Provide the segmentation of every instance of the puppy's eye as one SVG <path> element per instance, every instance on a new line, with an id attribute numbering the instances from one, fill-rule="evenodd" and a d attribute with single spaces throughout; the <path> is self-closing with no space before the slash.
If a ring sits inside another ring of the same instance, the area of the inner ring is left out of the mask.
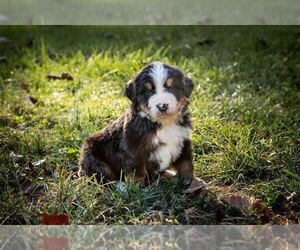
<path id="1" fill-rule="evenodd" d="M 145 91 L 150 92 L 154 91 L 153 90 L 153 87 L 151 83 L 147 82 L 145 85 Z"/>
<path id="2" fill-rule="evenodd" d="M 165 87 L 167 88 L 171 88 L 173 85 L 173 80 L 174 79 L 170 78 L 165 82 Z"/>

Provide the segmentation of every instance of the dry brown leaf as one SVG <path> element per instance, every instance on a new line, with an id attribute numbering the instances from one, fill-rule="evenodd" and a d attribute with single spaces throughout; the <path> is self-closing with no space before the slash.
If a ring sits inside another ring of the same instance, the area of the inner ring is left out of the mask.
<path id="1" fill-rule="evenodd" d="M 243 211 L 248 208 L 251 207 L 251 203 L 254 202 L 250 200 L 251 196 L 250 198 L 244 196 L 236 195 L 227 195 L 225 196 L 224 196 L 220 199 L 223 201 L 227 204 L 233 207 L 235 207 Z"/>
<path id="2" fill-rule="evenodd" d="M 221 198 L 221 200 L 225 202 L 227 204 L 231 206 L 240 209 L 243 213 L 247 212 L 247 210 L 251 209 L 255 211 L 257 213 L 261 223 L 269 223 L 271 222 L 275 224 L 285 225 L 289 223 L 288 219 L 287 219 L 282 216 L 278 214 L 275 214 L 271 207 L 269 207 L 264 204 L 252 196 L 250 197 L 238 195 L 227 195 Z"/>
<path id="3" fill-rule="evenodd" d="M 40 224 L 45 225 L 65 225 L 69 224 L 69 216 L 65 214 L 50 215 L 45 213 L 42 213 L 40 216 Z"/>
<path id="4" fill-rule="evenodd" d="M 195 176 L 191 183 L 190 187 L 186 190 L 185 189 L 184 193 L 189 194 L 191 194 L 201 190 L 201 191 L 206 189 L 207 185 L 204 181 L 196 177 Z"/>

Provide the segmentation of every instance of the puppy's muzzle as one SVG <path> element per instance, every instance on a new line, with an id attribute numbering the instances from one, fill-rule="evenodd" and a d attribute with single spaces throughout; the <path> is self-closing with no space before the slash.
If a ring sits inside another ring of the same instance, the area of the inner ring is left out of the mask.
<path id="1" fill-rule="evenodd" d="M 158 109 L 160 113 L 165 114 L 167 113 L 169 105 L 165 103 L 161 104 L 161 103 L 157 105 L 157 109 Z"/>

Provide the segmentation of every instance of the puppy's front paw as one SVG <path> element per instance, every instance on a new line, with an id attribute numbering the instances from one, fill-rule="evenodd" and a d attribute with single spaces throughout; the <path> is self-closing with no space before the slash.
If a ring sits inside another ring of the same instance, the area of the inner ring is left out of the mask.
<path id="1" fill-rule="evenodd" d="M 132 180 L 134 184 L 135 183 L 140 184 L 140 185 L 144 185 L 145 183 L 145 176 L 139 177 L 141 176 L 134 176 Z"/>

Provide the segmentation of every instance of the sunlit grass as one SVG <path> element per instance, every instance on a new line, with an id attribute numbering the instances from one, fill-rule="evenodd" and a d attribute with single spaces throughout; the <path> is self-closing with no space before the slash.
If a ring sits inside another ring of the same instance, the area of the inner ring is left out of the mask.
<path id="1" fill-rule="evenodd" d="M 124 84 L 145 64 L 157 60 L 166 62 L 179 67 L 186 73 L 190 74 L 195 84 L 190 107 L 194 126 L 192 137 L 194 144 L 195 168 L 196 175 L 218 186 L 236 185 L 246 193 L 256 196 L 271 205 L 279 194 L 288 195 L 294 191 L 299 192 L 299 76 L 296 59 L 299 55 L 296 28 L 262 27 L 168 27 L 104 27 L 44 27 L 1 27 L 2 34 L 12 41 L 7 44 L 0 44 L 1 55 L 7 56 L 7 62 L 2 64 L 0 70 L 1 89 L 0 132 L 0 162 L 1 172 L 0 179 L 1 201 L 0 220 L 4 223 L 38 223 L 38 212 L 59 213 L 68 213 L 73 223 L 91 224 L 96 223 L 218 223 L 205 209 L 205 204 L 210 204 L 216 197 L 191 199 L 182 193 L 184 186 L 177 180 L 168 184 L 155 184 L 146 190 L 128 183 L 129 197 L 122 197 L 113 187 L 100 185 L 92 179 L 80 180 L 75 177 L 80 147 L 85 138 L 101 129 L 121 115 L 131 103 L 123 95 Z M 59 74 L 66 71 L 74 77 L 74 81 L 46 79 L 47 74 Z M 214 44 L 201 46 L 197 42 L 205 36 L 215 40 Z M 12 162 L 11 152 L 24 156 L 19 162 Z M 24 101 L 24 96 L 32 96 L 38 101 L 34 104 Z M 31 163 L 45 158 L 45 163 L 36 166 Z M 36 188 L 42 188 L 42 192 L 38 193 Z"/>

